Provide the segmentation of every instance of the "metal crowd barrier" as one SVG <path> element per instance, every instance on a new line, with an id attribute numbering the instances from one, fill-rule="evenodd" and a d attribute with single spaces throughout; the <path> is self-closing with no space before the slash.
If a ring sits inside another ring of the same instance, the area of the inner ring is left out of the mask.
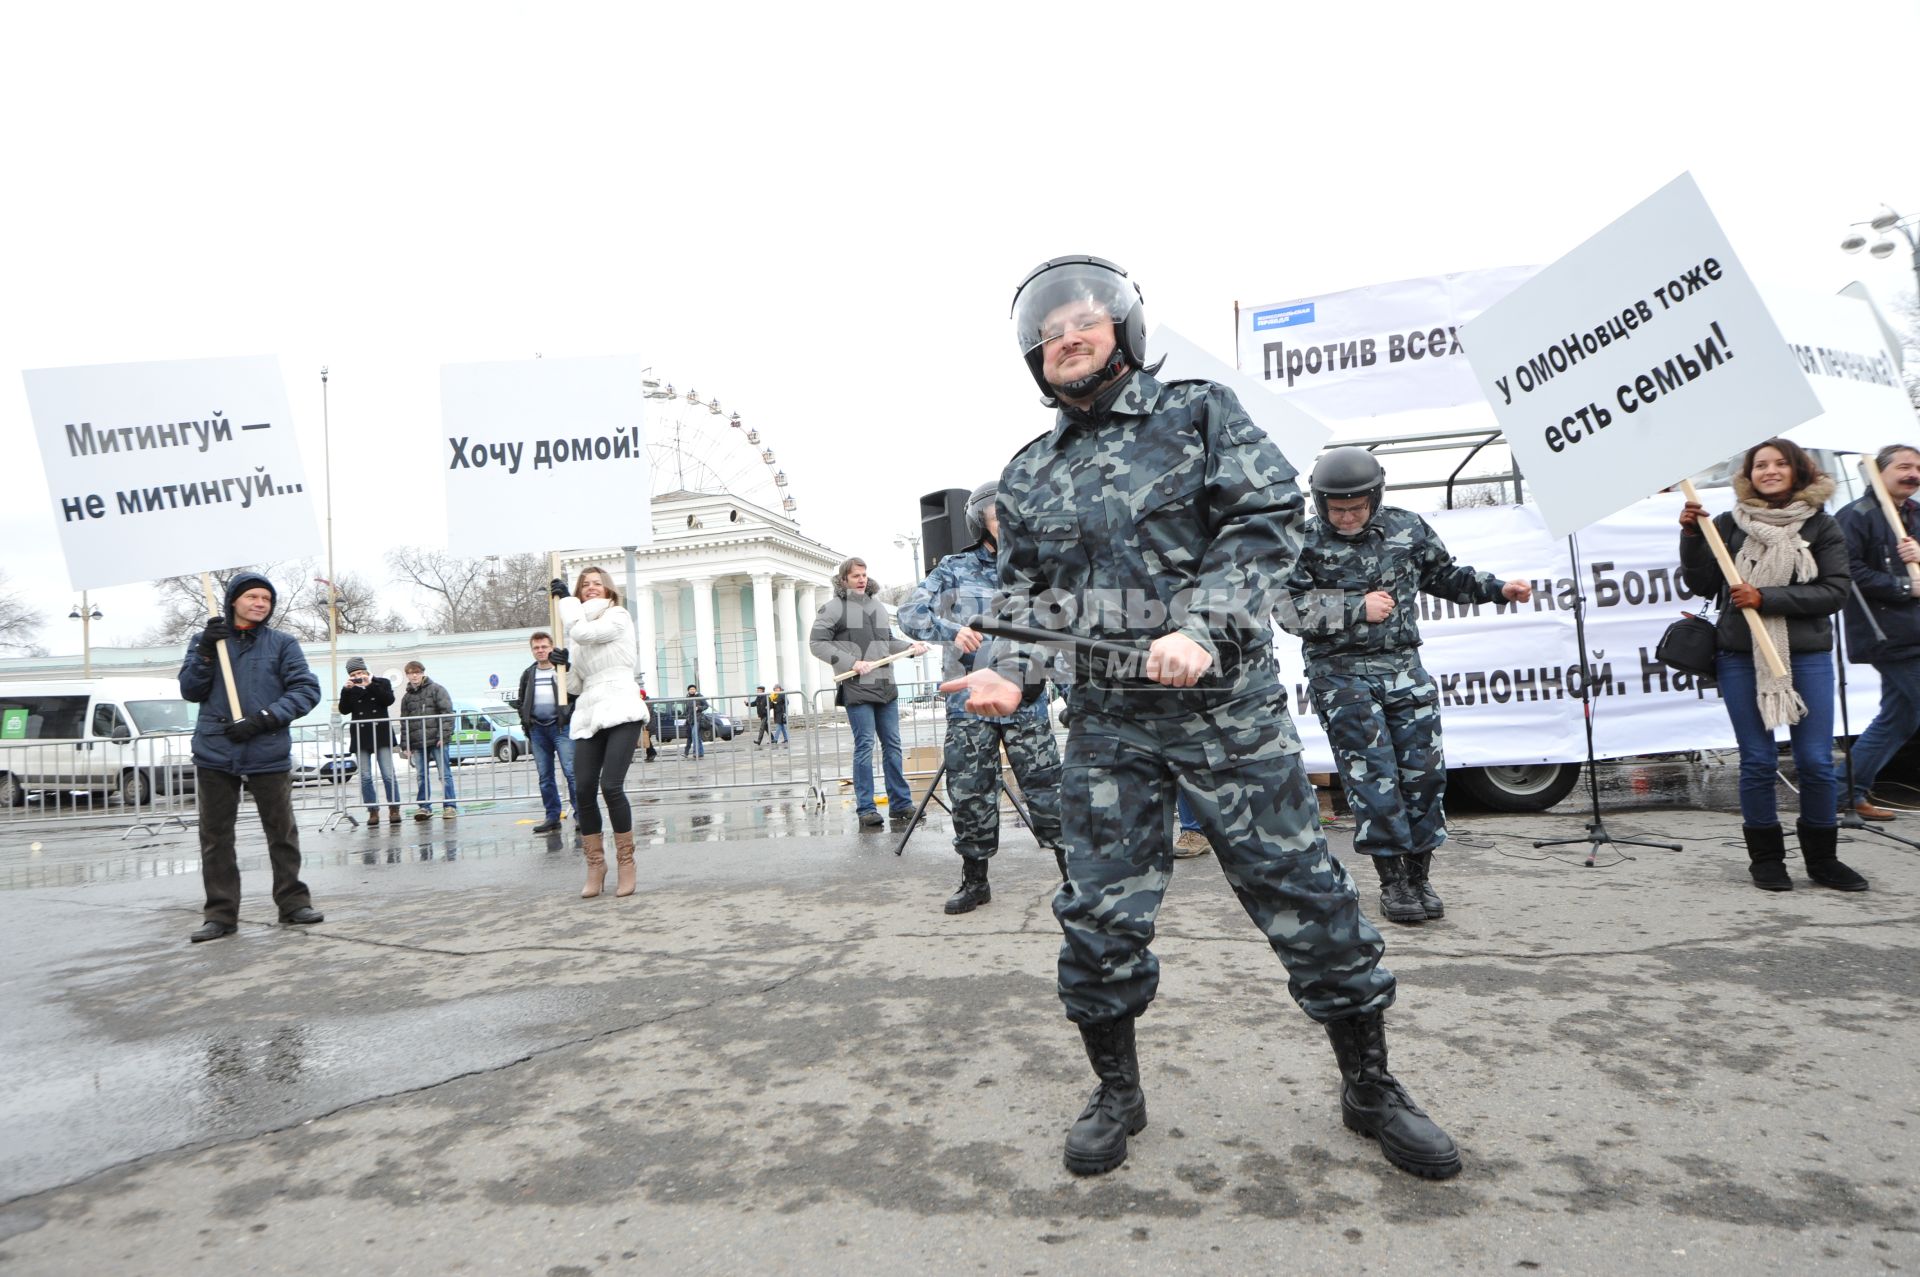
<path id="1" fill-rule="evenodd" d="M 125 836 L 187 825 L 197 817 L 190 732 L 116 740 L 0 742 L 0 829 L 43 823 L 122 823 Z M 783 744 L 757 740 L 759 721 L 751 712 L 732 717 L 731 727 L 708 716 L 698 754 L 687 745 L 684 701 L 652 701 L 655 762 L 638 749 L 625 779 L 628 792 L 658 796 L 748 790 L 775 793 L 796 791 L 821 804 L 815 722 L 796 695 Z M 437 818 L 448 802 L 437 760 L 429 760 L 424 800 L 416 755 L 401 744 L 420 739 L 431 719 L 438 718 L 448 747 L 456 810 L 480 812 L 516 805 L 538 812 L 542 799 L 531 745 L 516 716 L 457 710 L 453 715 L 388 718 L 399 807 L 408 820 L 424 801 Z M 364 821 L 368 806 L 383 810 L 391 804 L 375 751 L 356 755 L 354 730 L 378 725 L 346 721 L 300 723 L 291 728 L 295 811 L 326 814 L 320 827 Z M 556 762 L 556 778 L 563 807 L 573 807 Z M 364 798 L 361 761 L 373 786 L 372 800 Z"/>

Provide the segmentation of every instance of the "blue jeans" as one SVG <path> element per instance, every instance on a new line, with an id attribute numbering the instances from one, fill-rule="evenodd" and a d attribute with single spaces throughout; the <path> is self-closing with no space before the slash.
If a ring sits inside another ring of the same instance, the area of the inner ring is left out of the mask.
<path id="1" fill-rule="evenodd" d="M 1882 695 L 1878 713 L 1852 746 L 1853 792 L 1849 799 L 1849 806 L 1866 799 L 1881 770 L 1920 726 L 1920 659 L 1872 664 L 1882 679 Z"/>
<path id="2" fill-rule="evenodd" d="M 774 744 L 790 743 L 790 739 L 787 724 L 783 721 L 777 721 L 772 724 L 770 741 Z"/>
<path id="3" fill-rule="evenodd" d="M 369 807 L 375 806 L 378 800 L 371 770 L 372 764 L 376 756 L 388 803 L 397 805 L 400 800 L 400 792 L 395 771 L 391 745 L 380 746 L 375 750 L 360 750 L 356 752 L 356 764 L 360 778 L 363 801 Z"/>
<path id="4" fill-rule="evenodd" d="M 529 728 L 529 741 L 535 762 L 546 819 L 551 822 L 560 819 L 561 808 L 555 776 L 555 759 L 557 754 L 567 788 L 569 801 L 577 812 L 578 804 L 574 765 L 574 743 L 566 729 L 557 724 L 534 721 Z"/>
<path id="5" fill-rule="evenodd" d="M 430 809 L 429 794 L 429 764 L 437 763 L 443 779 L 444 807 L 453 808 L 456 796 L 448 745 L 443 743 L 412 751 L 413 765 L 418 775 L 417 802 L 422 809 Z"/>
<path id="6" fill-rule="evenodd" d="M 1834 703 L 1833 653 L 1794 653 L 1790 660 L 1793 686 L 1807 705 L 1807 714 L 1789 730 L 1800 795 L 1800 819 L 1810 826 L 1830 827 L 1837 824 L 1836 789 L 1832 759 Z M 1777 745 L 1773 733 L 1764 726 L 1758 707 L 1754 659 L 1750 654 L 1722 652 L 1716 657 L 1720 690 L 1740 747 L 1739 797 L 1743 824 L 1762 827 L 1779 825 L 1776 797 Z"/>
<path id="7" fill-rule="evenodd" d="M 902 759 L 897 701 L 851 704 L 844 707 L 855 738 L 852 767 L 857 809 L 862 812 L 876 810 L 873 782 L 872 764 L 876 735 L 882 751 L 886 790 L 892 810 L 898 811 L 911 806 L 911 792 L 906 781 Z"/>
<path id="8" fill-rule="evenodd" d="M 704 740 L 698 715 L 691 715 L 683 720 L 688 733 L 683 746 L 683 756 L 704 757 Z"/>
<path id="9" fill-rule="evenodd" d="M 1180 828 L 1182 832 L 1201 832 L 1201 827 L 1188 804 L 1185 794 L 1181 791 L 1177 793 L 1177 809 Z"/>

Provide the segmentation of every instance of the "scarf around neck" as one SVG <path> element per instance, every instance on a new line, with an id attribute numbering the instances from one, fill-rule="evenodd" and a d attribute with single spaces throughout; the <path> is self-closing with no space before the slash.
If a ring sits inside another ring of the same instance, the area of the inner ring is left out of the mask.
<path id="1" fill-rule="evenodd" d="M 1800 535 L 1805 522 L 1820 510 L 1835 488 L 1831 479 L 1821 474 L 1784 506 L 1774 508 L 1756 494 L 1744 476 L 1737 476 L 1735 486 L 1739 499 L 1732 511 L 1735 523 L 1747 536 L 1734 555 L 1735 566 L 1746 583 L 1762 590 L 1815 579 L 1819 571 L 1808 544 Z M 1787 618 L 1781 615 L 1761 615 L 1763 626 L 1787 670 L 1783 676 L 1774 676 L 1762 659 L 1754 661 L 1758 707 L 1768 729 L 1799 722 L 1808 709 L 1791 682 L 1791 657 Z"/>

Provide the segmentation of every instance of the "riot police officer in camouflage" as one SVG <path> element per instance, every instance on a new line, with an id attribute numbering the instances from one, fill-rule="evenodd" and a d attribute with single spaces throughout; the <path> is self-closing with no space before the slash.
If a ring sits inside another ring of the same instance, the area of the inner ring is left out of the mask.
<path id="1" fill-rule="evenodd" d="M 1356 819 L 1355 850 L 1371 857 L 1381 884 L 1381 911 L 1394 923 L 1415 924 L 1444 916 L 1444 904 L 1430 883 L 1432 854 L 1447 838 L 1442 800 L 1445 782 L 1437 687 L 1418 659 L 1417 592 L 1461 603 L 1524 602 L 1532 595 L 1527 580 L 1505 581 L 1455 563 L 1432 528 L 1415 513 L 1381 505 L 1386 476 L 1377 458 L 1362 448 L 1342 447 L 1324 453 L 1309 479 L 1316 509 L 1278 614 L 1283 628 L 1302 639 L 1312 702 L 1332 747 L 1344 792 Z"/>
<path id="2" fill-rule="evenodd" d="M 1002 718 L 967 713 L 964 692 L 947 696 L 948 717 L 944 758 L 948 791 L 953 803 L 954 846 L 964 865 L 960 888 L 943 906 L 947 915 L 965 913 L 991 900 L 987 865 L 997 849 L 1002 746 L 1019 782 L 1037 840 L 1060 860 L 1059 763 L 1045 695 Z M 987 639 L 966 623 L 991 610 L 998 585 L 996 483 L 987 483 L 971 492 L 964 517 L 975 544 L 960 553 L 944 556 L 898 611 L 899 628 L 914 639 L 947 644 L 946 677 L 958 678 L 975 668 L 989 668 L 1002 641 Z"/>
<path id="3" fill-rule="evenodd" d="M 1069 257 L 1043 263 L 1018 287 L 1012 312 L 1021 351 L 1056 420 L 1013 458 L 1000 479 L 1002 619 L 1080 639 L 1060 797 L 1068 879 L 1055 894 L 1054 911 L 1063 928 L 1058 990 L 1100 1082 L 1066 1139 L 1065 1165 L 1078 1174 L 1104 1173 L 1126 1160 L 1128 1137 L 1146 1127 L 1134 1023 L 1156 995 L 1155 916 L 1172 871 L 1171 810 L 1176 789 L 1185 794 L 1233 889 L 1286 967 L 1292 996 L 1328 1032 L 1342 1077 L 1342 1115 L 1347 1126 L 1376 1139 L 1391 1162 L 1417 1175 L 1443 1179 L 1461 1169 L 1458 1149 L 1389 1072 L 1382 1014 L 1396 995 L 1379 934 L 1360 913 L 1354 882 L 1327 849 L 1273 654 L 1269 621 L 1300 548 L 1305 505 L 1291 466 L 1225 387 L 1205 381 L 1159 382 L 1144 365 L 1145 325 L 1139 290 L 1117 266 L 1095 257 Z M 1037 696 L 1045 678 L 1038 649 L 1014 644 L 990 668 L 944 686 L 968 692 L 971 712 L 1000 715 Z M 1128 666 L 1085 655 L 1087 639 L 1133 645 L 1144 659 Z"/>

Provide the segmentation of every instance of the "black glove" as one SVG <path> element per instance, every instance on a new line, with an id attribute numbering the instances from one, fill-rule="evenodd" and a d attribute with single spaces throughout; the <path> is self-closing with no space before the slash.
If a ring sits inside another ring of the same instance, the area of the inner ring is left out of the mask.
<path id="1" fill-rule="evenodd" d="M 214 616 L 209 618 L 198 642 L 197 649 L 202 658 L 210 661 L 216 659 L 216 647 L 219 642 L 232 637 L 232 630 L 224 616 Z"/>
<path id="2" fill-rule="evenodd" d="M 553 648 L 549 655 L 550 663 L 560 666 L 570 666 L 570 652 L 566 647 Z"/>
<path id="3" fill-rule="evenodd" d="M 226 726 L 224 734 L 237 743 L 243 743 L 267 732 L 277 729 L 280 725 L 277 719 L 269 710 L 260 709 Z"/>
<path id="4" fill-rule="evenodd" d="M 570 703 L 556 706 L 556 713 L 555 722 L 556 726 L 564 728 L 570 723 L 573 708 Z"/>
<path id="5" fill-rule="evenodd" d="M 550 581 L 549 587 L 551 596 L 555 599 L 563 599 L 569 597 L 571 592 L 562 578 L 556 577 Z"/>

